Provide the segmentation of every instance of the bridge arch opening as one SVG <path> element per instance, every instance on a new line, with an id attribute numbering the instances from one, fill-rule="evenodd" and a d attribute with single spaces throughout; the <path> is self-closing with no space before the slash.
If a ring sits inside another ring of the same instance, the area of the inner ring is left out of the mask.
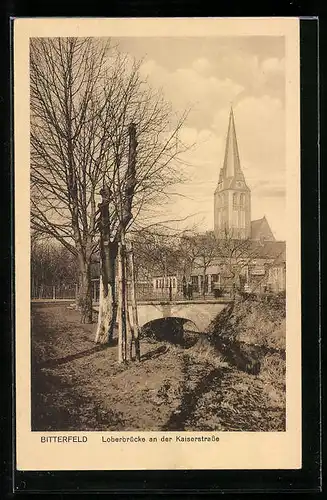
<path id="1" fill-rule="evenodd" d="M 185 347 L 190 347 L 197 341 L 199 332 L 194 322 L 186 318 L 174 317 L 167 317 L 155 319 L 144 324 L 141 329 L 141 338 L 151 338 L 158 341 L 166 341 L 175 344 L 182 345 Z"/>

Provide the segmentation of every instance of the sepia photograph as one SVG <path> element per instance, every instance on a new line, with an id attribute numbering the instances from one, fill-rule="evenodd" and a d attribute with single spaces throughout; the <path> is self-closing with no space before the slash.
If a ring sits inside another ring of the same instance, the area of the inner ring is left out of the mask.
<path id="1" fill-rule="evenodd" d="M 226 39 L 172 39 L 168 40 L 74 38 L 30 39 L 31 173 L 32 398 L 32 429 L 37 430 L 223 430 L 252 431 L 285 430 L 285 286 L 286 280 L 284 112 L 284 39 L 276 37 Z"/>
<path id="2" fill-rule="evenodd" d="M 241 33 L 206 35 L 204 28 L 201 35 L 179 34 L 174 29 L 171 36 L 118 33 L 48 35 L 28 36 L 28 139 L 29 155 L 26 215 L 28 219 L 28 292 L 29 352 L 24 352 L 29 368 L 29 430 L 42 436 L 70 433 L 156 432 L 203 435 L 287 433 L 287 361 L 300 351 L 288 351 L 289 252 L 293 252 L 300 235 L 291 233 L 298 223 L 290 224 L 289 181 L 289 169 L 287 102 L 287 38 L 283 33 Z M 300 290 L 291 277 L 295 303 Z M 292 333 L 300 339 L 300 330 Z"/>

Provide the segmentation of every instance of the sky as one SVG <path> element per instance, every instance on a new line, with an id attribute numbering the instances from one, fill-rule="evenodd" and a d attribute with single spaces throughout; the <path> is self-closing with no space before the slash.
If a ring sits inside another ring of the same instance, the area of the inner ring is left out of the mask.
<path id="1" fill-rule="evenodd" d="M 181 197 L 172 196 L 172 202 L 166 212 L 166 217 L 181 218 L 189 216 L 187 224 L 197 223 L 202 231 L 213 229 L 213 197 L 223 159 L 231 102 L 233 106 L 241 164 L 247 183 L 251 190 L 251 220 L 266 216 L 277 240 L 285 240 L 285 80 L 284 58 L 285 54 L 284 38 L 269 36 L 249 36 L 245 37 L 201 37 L 130 38 L 126 37 L 115 39 L 121 50 L 143 61 L 140 70 L 153 88 L 161 88 L 166 99 L 171 102 L 174 110 L 179 113 L 191 108 L 181 132 L 183 143 L 194 145 L 183 157 L 188 182 L 178 187 Z"/>

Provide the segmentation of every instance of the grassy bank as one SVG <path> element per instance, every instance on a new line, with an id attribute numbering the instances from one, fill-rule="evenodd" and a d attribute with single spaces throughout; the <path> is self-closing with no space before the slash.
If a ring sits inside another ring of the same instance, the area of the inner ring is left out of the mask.
<path id="1" fill-rule="evenodd" d="M 99 346 L 93 343 L 95 325 L 80 325 L 78 314 L 63 304 L 32 304 L 32 429 L 37 430 L 164 430 L 266 431 L 284 430 L 285 422 L 284 380 L 282 375 L 285 363 L 282 358 L 275 362 L 271 356 L 277 353 L 280 357 L 280 351 L 263 353 L 261 372 L 255 376 L 244 372 L 231 365 L 216 349 L 212 340 L 204 342 L 200 336 L 184 346 L 148 338 L 143 339 L 141 344 L 142 360 L 138 364 L 121 365 L 117 363 L 117 346 Z M 280 376 L 276 378 L 276 371 L 280 368 L 279 363 L 283 366 Z M 267 342 L 262 342 L 262 348 L 268 348 Z"/>

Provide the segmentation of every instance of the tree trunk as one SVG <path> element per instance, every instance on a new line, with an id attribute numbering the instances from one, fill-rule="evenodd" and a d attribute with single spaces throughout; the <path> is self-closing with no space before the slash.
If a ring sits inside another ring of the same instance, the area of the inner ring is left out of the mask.
<path id="1" fill-rule="evenodd" d="M 80 311 L 81 315 L 81 323 L 92 323 L 93 319 L 92 302 L 92 287 L 91 276 L 90 263 L 85 262 L 81 257 L 79 260 L 80 264 L 80 268 L 79 272 L 80 282 L 78 298 L 78 307 Z"/>
<path id="2" fill-rule="evenodd" d="M 100 294 L 99 303 L 98 322 L 95 340 L 96 344 L 97 343 L 105 344 L 112 340 L 115 322 L 116 320 L 116 308 L 114 300 L 114 293 L 113 288 L 109 283 L 107 294 L 105 294 L 102 275 L 100 278 Z"/>
<path id="3" fill-rule="evenodd" d="M 78 310 L 78 306 L 79 290 L 79 286 L 77 282 L 75 285 L 75 309 Z"/>
<path id="4" fill-rule="evenodd" d="M 98 323 L 95 342 L 104 344 L 111 341 L 113 337 L 114 328 L 116 323 L 117 309 L 115 287 L 115 272 L 117 253 L 117 245 L 110 242 L 104 242 L 100 245 L 101 251 L 101 256 L 100 289 L 99 306 Z"/>

